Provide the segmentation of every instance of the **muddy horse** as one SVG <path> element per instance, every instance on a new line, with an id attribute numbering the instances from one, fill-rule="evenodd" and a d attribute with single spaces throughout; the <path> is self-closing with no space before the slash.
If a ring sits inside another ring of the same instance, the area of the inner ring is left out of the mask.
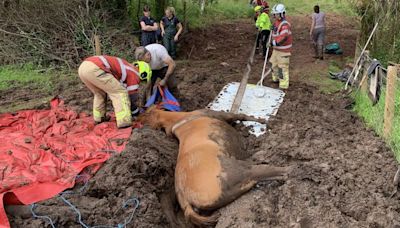
<path id="1" fill-rule="evenodd" d="M 212 111 L 206 109 L 189 112 L 167 112 L 152 107 L 139 117 L 139 121 L 155 129 L 164 129 L 167 135 L 175 135 L 179 141 L 179 152 L 175 172 L 175 190 L 176 196 L 187 220 L 197 225 L 213 225 L 218 221 L 219 213 L 212 212 L 228 204 L 250 189 L 260 180 L 285 180 L 289 167 L 274 167 L 266 165 L 255 165 L 238 159 L 243 158 L 244 153 L 238 132 L 229 124 L 237 120 L 246 121 L 263 121 L 246 115 Z"/>

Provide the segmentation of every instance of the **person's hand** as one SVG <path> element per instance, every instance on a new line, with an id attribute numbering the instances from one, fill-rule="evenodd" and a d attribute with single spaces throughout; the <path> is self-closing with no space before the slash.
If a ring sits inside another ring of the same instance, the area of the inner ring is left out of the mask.
<path id="1" fill-rule="evenodd" d="M 277 46 L 277 44 L 275 40 L 272 41 L 272 46 Z"/>
<path id="2" fill-rule="evenodd" d="M 179 40 L 179 36 L 177 35 L 174 36 L 174 41 L 177 42 Z"/>
<path id="3" fill-rule="evenodd" d="M 159 83 L 160 86 L 165 86 L 166 84 L 166 80 L 164 79 L 162 79 Z"/>
<path id="4" fill-rule="evenodd" d="M 165 33 L 165 31 L 162 31 L 161 34 L 162 37 L 164 37 Z"/>

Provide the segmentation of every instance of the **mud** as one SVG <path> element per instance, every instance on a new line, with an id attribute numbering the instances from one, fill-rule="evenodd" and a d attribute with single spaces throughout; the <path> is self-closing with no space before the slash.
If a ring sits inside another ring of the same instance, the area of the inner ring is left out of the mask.
<path id="1" fill-rule="evenodd" d="M 328 62 L 332 60 L 340 62 L 347 56 L 353 56 L 357 32 L 349 19 L 331 15 L 328 19 L 328 41 L 338 41 L 344 46 L 345 56 L 328 56 L 326 61 L 316 62 L 311 58 L 312 52 L 308 36 L 308 16 L 292 17 L 295 41 L 291 64 L 291 85 L 277 116 L 270 121 L 268 134 L 259 138 L 252 137 L 241 124 L 235 127 L 241 135 L 250 157 L 246 160 L 259 164 L 294 167 L 287 182 L 264 182 L 232 203 L 220 210 L 221 216 L 216 227 L 389 227 L 400 226 L 400 194 L 390 197 L 393 190 L 391 181 L 396 170 L 396 162 L 390 149 L 351 112 L 345 108 L 352 102 L 341 94 L 324 95 L 315 88 L 302 82 L 303 78 L 314 71 L 327 70 Z M 148 129 L 135 131 L 125 151 L 106 162 L 101 170 L 90 180 L 83 193 L 66 196 L 81 211 L 84 222 L 91 225 L 116 224 L 124 220 L 133 209 L 120 210 L 123 201 L 138 196 L 140 204 L 129 227 L 168 227 L 168 221 L 162 197 L 173 185 L 174 166 L 178 148 L 177 140 L 166 137 L 164 133 Z M 219 92 L 226 83 L 241 80 L 255 35 L 251 19 L 219 25 L 209 29 L 194 31 L 186 35 L 180 46 L 178 66 L 176 73 L 179 83 L 179 97 L 185 111 L 204 108 Z M 75 216 L 58 197 L 38 204 L 38 211 L 44 210 L 59 227 L 80 227 Z M 91 95 L 81 84 L 77 83 L 72 87 L 60 87 L 60 91 L 71 106 L 90 111 Z M 37 219 L 9 218 L 14 227 L 49 227 L 47 222 Z M 263 59 L 257 56 L 250 82 L 257 82 Z M 176 209 L 172 207 L 166 210 L 170 212 Z M 277 85 L 266 82 L 273 87 Z M 74 190 L 79 192 L 79 186 Z"/>

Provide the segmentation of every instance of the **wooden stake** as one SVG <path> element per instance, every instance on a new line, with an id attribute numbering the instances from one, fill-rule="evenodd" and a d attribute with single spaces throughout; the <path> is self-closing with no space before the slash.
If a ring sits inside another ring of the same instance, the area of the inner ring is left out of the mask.
<path id="1" fill-rule="evenodd" d="M 387 140 L 390 137 L 392 129 L 392 125 L 394 116 L 395 100 L 395 95 L 397 79 L 398 66 L 389 66 L 388 69 L 387 79 L 386 98 L 385 103 L 384 124 L 384 136 Z"/>
<path id="2" fill-rule="evenodd" d="M 95 54 L 98 56 L 102 54 L 101 49 L 100 37 L 97 35 L 94 36 L 95 44 Z"/>
<path id="3" fill-rule="evenodd" d="M 373 36 L 378 26 L 378 23 L 376 23 L 373 30 L 370 35 L 369 38 L 366 43 L 362 51 L 355 64 L 355 66 L 352 71 L 351 74 L 350 74 L 345 86 L 345 90 L 347 90 L 348 86 L 349 83 L 355 70 L 355 67 L 357 67 L 361 59 Z"/>
<path id="4" fill-rule="evenodd" d="M 254 57 L 257 43 L 257 39 L 259 35 L 258 31 L 257 33 L 256 40 L 254 45 L 250 56 L 247 65 L 247 69 L 244 76 L 243 77 L 240 84 L 236 95 L 231 108 L 230 112 L 238 114 L 239 110 L 245 91 L 247 86 L 247 82 L 251 71 L 251 65 L 252 65 L 254 61 Z"/>

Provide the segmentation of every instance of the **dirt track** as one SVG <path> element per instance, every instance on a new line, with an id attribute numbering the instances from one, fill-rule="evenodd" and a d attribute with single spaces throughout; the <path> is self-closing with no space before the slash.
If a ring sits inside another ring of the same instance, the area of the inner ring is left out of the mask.
<path id="1" fill-rule="evenodd" d="M 294 29 L 295 43 L 291 66 L 292 77 L 291 86 L 277 116 L 269 124 L 270 131 L 266 136 L 256 139 L 248 135 L 243 127 L 236 126 L 243 136 L 248 148 L 249 160 L 259 163 L 296 166 L 288 181 L 284 183 L 273 182 L 263 183 L 220 211 L 222 215 L 216 227 L 389 227 L 400 226 L 400 194 L 390 199 L 392 189 L 390 183 L 396 168 L 396 163 L 391 152 L 379 138 L 371 131 L 366 129 L 360 120 L 346 108 L 350 101 L 341 95 L 325 95 L 300 80 L 304 75 L 316 70 L 327 69 L 327 61 L 314 63 L 308 41 L 308 24 L 305 17 L 292 18 Z M 169 227 L 164 211 L 173 211 L 173 208 L 166 208 L 162 195 L 173 186 L 173 173 L 178 145 L 176 139 L 168 138 L 163 133 L 147 129 L 135 130 L 125 152 L 110 159 L 90 182 L 82 195 L 73 195 L 68 198 L 81 210 L 84 222 L 91 225 L 120 224 L 129 214 L 119 209 L 123 201 L 134 196 L 140 198 L 141 204 L 134 217 L 131 227 Z M 179 80 L 180 98 L 185 109 L 191 110 L 205 107 L 228 81 L 240 81 L 254 38 L 254 29 L 250 21 L 242 21 L 232 24 L 224 24 L 206 31 L 196 31 L 187 35 L 182 44 L 180 55 L 190 60 L 180 61 L 177 76 Z M 329 24 L 328 41 L 338 40 L 344 46 L 345 56 L 353 55 L 356 31 L 337 17 L 330 17 Z M 61 227 L 79 227 L 75 217 L 59 199 L 55 198 L 40 204 L 38 210 L 48 215 Z M 84 98 L 88 92 L 79 92 L 78 87 L 72 93 L 68 92 L 64 95 L 71 104 L 90 110 L 90 101 Z M 10 218 L 14 227 L 44 227 L 47 223 L 41 220 Z M 262 59 L 257 57 L 255 72 L 250 81 L 256 81 L 262 66 Z M 343 57 L 327 57 L 340 62 Z M 220 65 L 226 61 L 228 66 Z"/>

